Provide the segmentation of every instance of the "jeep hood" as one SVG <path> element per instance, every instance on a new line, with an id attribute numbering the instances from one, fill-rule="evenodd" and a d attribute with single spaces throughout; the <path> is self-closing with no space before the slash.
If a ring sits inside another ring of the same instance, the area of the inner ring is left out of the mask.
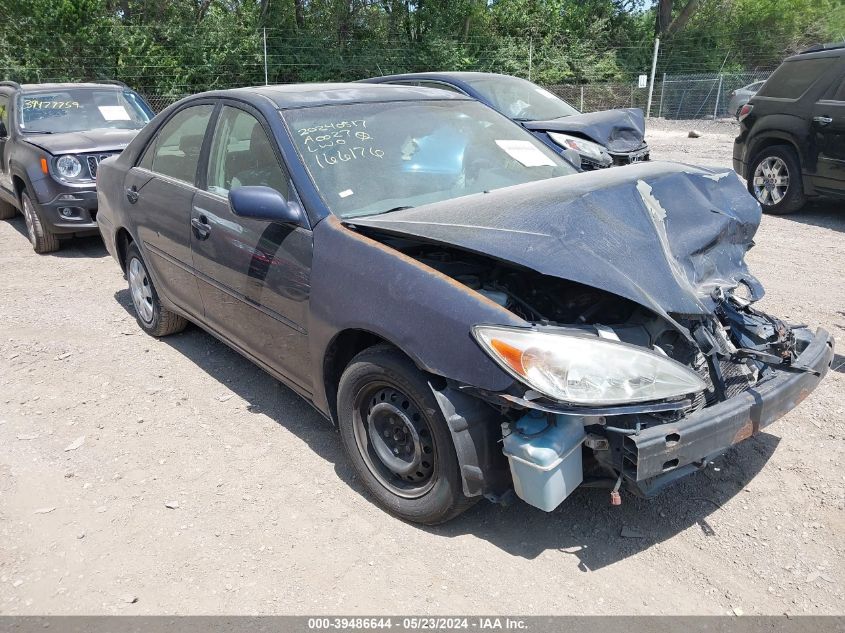
<path id="1" fill-rule="evenodd" d="M 721 173 L 674 163 L 650 162 L 621 168 L 584 173 L 521 185 L 350 221 L 346 224 L 453 246 L 532 269 L 540 273 L 588 285 L 630 299 L 661 315 L 708 315 L 715 309 L 714 290 L 732 288 L 743 282 L 757 299 L 763 294 L 761 285 L 748 271 L 744 260 L 762 216 L 760 208 L 733 171 Z"/>
<path id="2" fill-rule="evenodd" d="M 27 134 L 25 138 L 27 142 L 54 155 L 72 153 L 81 153 L 122 151 L 140 130 L 112 129 L 96 129 L 82 132 L 71 132 L 48 134 Z"/>
<path id="3" fill-rule="evenodd" d="M 531 131 L 569 133 L 584 137 L 604 146 L 611 152 L 630 152 L 638 149 L 644 144 L 645 122 L 643 111 L 638 108 L 627 108 L 568 116 L 548 121 L 527 121 L 522 124 Z"/>

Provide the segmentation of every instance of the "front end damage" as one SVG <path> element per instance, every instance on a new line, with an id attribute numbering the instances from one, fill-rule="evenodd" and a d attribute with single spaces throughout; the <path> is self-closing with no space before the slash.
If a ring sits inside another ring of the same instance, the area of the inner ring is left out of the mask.
<path id="1" fill-rule="evenodd" d="M 467 494 L 499 499 L 512 487 L 526 502 L 550 512 L 580 484 L 612 488 L 611 500 L 618 503 L 621 488 L 640 496 L 652 496 L 672 482 L 701 468 L 737 443 L 752 436 L 796 406 L 817 386 L 833 360 L 833 340 L 827 332 L 788 324 L 755 308 L 763 288 L 747 271 L 743 259 L 759 222 L 759 209 L 734 176 L 642 166 L 638 178 L 582 176 L 582 188 L 568 195 L 547 185 L 547 197 L 530 201 L 517 195 L 522 213 L 529 207 L 543 209 L 549 219 L 494 212 L 494 223 L 473 204 L 464 204 L 458 221 L 444 222 L 437 212 L 411 210 L 357 223 L 356 229 L 453 279 L 525 321 L 525 331 L 600 339 L 647 350 L 684 366 L 699 377 L 703 388 L 670 398 L 588 407 L 552 397 L 518 379 L 502 391 L 489 391 L 467 383 L 448 379 L 434 390 L 454 437 Z M 485 202 L 508 205 L 507 193 Z M 527 232 L 534 237 L 521 246 Z"/>

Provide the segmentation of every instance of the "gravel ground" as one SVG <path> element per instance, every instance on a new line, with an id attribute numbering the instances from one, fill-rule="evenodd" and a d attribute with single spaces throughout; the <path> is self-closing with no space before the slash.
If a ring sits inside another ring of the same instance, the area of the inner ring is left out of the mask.
<path id="1" fill-rule="evenodd" d="M 77 240 L 52 257 L 32 254 L 21 216 L 0 226 L 0 614 L 426 613 L 624 614 L 840 614 L 845 612 L 844 515 L 845 358 L 838 354 L 833 372 L 801 406 L 762 433 L 736 447 L 711 467 L 649 502 L 625 496 L 622 507 L 609 507 L 607 491 L 579 490 L 550 515 L 520 503 L 504 509 L 484 502 L 444 527 L 422 528 L 393 519 L 368 500 L 346 461 L 334 429 L 289 390 L 197 328 L 161 341 L 143 335 L 135 323 L 125 281 L 97 239 Z M 749 261 L 769 292 L 761 307 L 789 320 L 821 326 L 845 339 L 845 215 L 838 204 L 825 204 L 788 218 L 765 217 Z M 696 122 L 704 137 L 686 139 L 691 124 L 653 122 L 649 134 L 654 157 L 729 168 L 732 124 Z"/>

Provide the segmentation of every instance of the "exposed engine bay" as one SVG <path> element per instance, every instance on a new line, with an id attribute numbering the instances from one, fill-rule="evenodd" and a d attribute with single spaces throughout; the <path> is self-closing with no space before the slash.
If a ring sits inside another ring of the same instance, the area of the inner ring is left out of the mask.
<path id="1" fill-rule="evenodd" d="M 513 381 L 485 387 L 473 377 L 488 367 L 463 364 L 452 373 L 428 366 L 445 379 L 436 390 L 463 464 L 465 494 L 505 495 L 500 482 L 510 482 L 517 496 L 539 509 L 555 509 L 579 484 L 610 488 L 612 503 L 618 503 L 621 488 L 642 496 L 652 496 L 671 483 L 710 464 L 714 458 L 783 416 L 815 388 L 831 364 L 834 340 L 826 331 L 788 324 L 753 307 L 765 292 L 744 261 L 760 221 L 760 210 L 734 173 L 654 163 L 542 181 L 529 188 L 518 186 L 353 220 L 346 225 L 465 287 L 485 316 L 469 318 L 467 337 Z M 457 322 L 475 312 L 461 301 Z M 438 297 L 427 296 L 424 309 L 438 305 Z"/>
<path id="2" fill-rule="evenodd" d="M 789 367 L 800 352 L 790 327 L 776 318 L 753 309 L 746 289 L 740 284 L 736 294 L 719 293 L 716 312 L 708 318 L 676 318 L 688 332 L 682 332 L 673 324 L 634 302 L 602 290 L 543 274 L 451 247 L 404 238 L 372 235 L 381 241 L 461 283 L 532 324 L 559 326 L 644 347 L 665 355 L 696 371 L 709 386 L 682 410 L 686 413 L 731 397 L 754 385 L 770 371 L 770 366 Z"/>

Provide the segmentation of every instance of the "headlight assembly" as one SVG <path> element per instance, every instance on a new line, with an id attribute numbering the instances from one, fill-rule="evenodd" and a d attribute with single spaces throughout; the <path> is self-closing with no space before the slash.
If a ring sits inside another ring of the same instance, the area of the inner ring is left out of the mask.
<path id="1" fill-rule="evenodd" d="M 61 178 L 68 179 L 75 179 L 79 177 L 82 171 L 82 165 L 80 161 L 76 156 L 70 155 L 66 155 L 58 158 L 55 164 L 56 168 L 56 171 Z"/>
<path id="2" fill-rule="evenodd" d="M 604 147 L 596 143 L 562 133 L 552 132 L 548 132 L 549 137 L 558 145 L 566 149 L 572 149 L 589 158 L 602 162 L 608 160 L 609 156 Z"/>
<path id="3" fill-rule="evenodd" d="M 473 334 L 482 347 L 500 366 L 529 387 L 555 400 L 577 405 L 598 406 L 638 403 L 680 397 L 702 391 L 707 386 L 696 373 L 676 361 L 645 348 L 612 340 L 559 332 L 546 332 L 497 326 L 474 326 Z"/>

